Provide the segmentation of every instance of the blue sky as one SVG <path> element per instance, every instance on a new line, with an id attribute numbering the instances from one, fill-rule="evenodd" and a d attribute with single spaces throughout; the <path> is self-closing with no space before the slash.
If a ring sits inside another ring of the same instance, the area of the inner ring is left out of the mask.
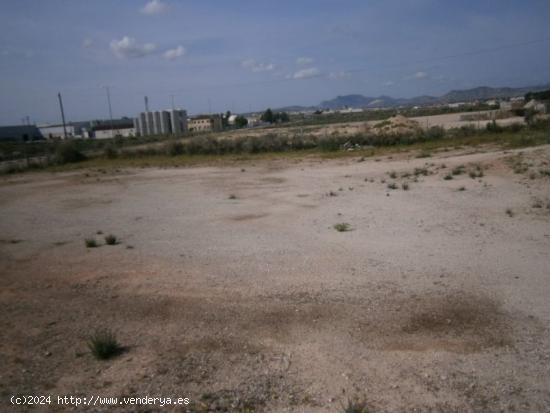
<path id="1" fill-rule="evenodd" d="M 133 116 L 143 109 L 143 96 L 148 95 L 151 109 L 170 108 L 172 94 L 176 105 L 194 113 L 231 110 L 237 112 L 295 104 L 312 105 L 339 95 L 357 93 L 372 96 L 408 97 L 425 94 L 440 95 L 452 89 L 480 86 L 523 86 L 550 82 L 550 2 L 546 0 L 486 0 L 438 1 L 434 0 L 292 1 L 256 1 L 100 0 L 1 0 L 0 8 L 0 124 L 20 124 L 23 117 L 28 116 L 35 122 L 59 122 L 57 91 L 63 94 L 67 120 L 80 120 L 109 117 L 104 86 L 110 86 L 114 116 Z"/>

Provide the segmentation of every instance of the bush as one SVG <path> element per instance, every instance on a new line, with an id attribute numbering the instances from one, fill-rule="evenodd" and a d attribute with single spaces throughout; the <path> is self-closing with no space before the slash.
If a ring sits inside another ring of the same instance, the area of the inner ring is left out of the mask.
<path id="1" fill-rule="evenodd" d="M 175 156 L 182 155 L 184 152 L 184 146 L 181 142 L 173 141 L 174 142 L 170 142 L 165 145 L 166 153 L 170 156 Z"/>
<path id="2" fill-rule="evenodd" d="M 101 360 L 105 360 L 113 357 L 121 353 L 123 349 L 118 342 L 114 333 L 110 330 L 97 330 L 88 340 L 87 344 L 94 357 Z"/>
<path id="3" fill-rule="evenodd" d="M 117 238 L 115 235 L 111 234 L 108 235 L 104 237 L 104 238 L 107 245 L 115 245 L 117 242 Z"/>
<path id="4" fill-rule="evenodd" d="M 85 239 L 85 244 L 87 248 L 94 248 L 99 246 L 94 238 L 87 238 L 89 239 Z"/>
<path id="5" fill-rule="evenodd" d="M 342 413 L 369 413 L 369 409 L 367 403 L 363 401 L 356 401 L 348 400 L 347 404 L 343 406 L 342 407 Z"/>
<path id="6" fill-rule="evenodd" d="M 462 175 L 460 174 L 464 173 L 464 169 L 465 169 L 464 165 L 460 165 L 452 169 L 452 175 Z"/>
<path id="7" fill-rule="evenodd" d="M 85 155 L 79 151 L 75 143 L 71 142 L 65 142 L 57 147 L 55 155 L 55 159 L 56 163 L 61 164 L 71 163 L 78 162 L 82 161 L 86 159 Z"/>
<path id="8" fill-rule="evenodd" d="M 113 159 L 118 157 L 118 151 L 114 146 L 110 145 L 104 149 L 104 155 L 109 159 Z"/>
<path id="9" fill-rule="evenodd" d="M 498 124 L 497 124 L 495 120 L 491 120 L 493 121 L 489 123 L 486 125 L 486 130 L 489 132 L 495 133 L 499 133 L 503 131 L 503 127 Z"/>
<path id="10" fill-rule="evenodd" d="M 346 232 L 351 230 L 351 227 L 349 223 L 339 223 L 334 225 L 334 229 L 338 231 L 339 232 Z"/>

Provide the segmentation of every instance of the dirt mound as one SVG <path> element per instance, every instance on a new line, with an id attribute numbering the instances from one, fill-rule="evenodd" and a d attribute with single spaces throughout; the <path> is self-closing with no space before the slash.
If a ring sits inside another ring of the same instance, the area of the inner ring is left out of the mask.
<path id="1" fill-rule="evenodd" d="M 373 129 L 376 133 L 384 135 L 402 134 L 406 134 L 415 133 L 421 131 L 421 128 L 418 122 L 407 118 L 401 115 L 396 115 L 374 125 Z"/>

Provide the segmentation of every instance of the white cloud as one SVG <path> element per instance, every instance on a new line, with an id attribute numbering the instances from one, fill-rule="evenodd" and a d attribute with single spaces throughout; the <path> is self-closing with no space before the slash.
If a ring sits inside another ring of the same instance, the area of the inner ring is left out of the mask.
<path id="1" fill-rule="evenodd" d="M 426 72 L 420 71 L 418 71 L 412 76 L 416 79 L 423 79 L 427 77 L 428 76 Z"/>
<path id="2" fill-rule="evenodd" d="M 308 65 L 312 63 L 313 63 L 314 60 L 312 58 L 306 57 L 300 57 L 296 59 L 296 64 L 302 66 Z"/>
<path id="3" fill-rule="evenodd" d="M 174 60 L 186 54 L 186 50 L 182 45 L 179 46 L 173 49 L 170 49 L 164 52 L 163 57 L 168 60 Z"/>
<path id="4" fill-rule="evenodd" d="M 160 0 L 151 0 L 141 9 L 141 13 L 148 15 L 152 15 L 161 14 L 167 11 L 168 7 L 167 5 Z"/>
<path id="5" fill-rule="evenodd" d="M 333 72 L 329 73 L 328 77 L 331 79 L 335 80 L 342 79 L 347 79 L 351 77 L 351 74 L 348 72 L 342 71 L 338 71 L 340 72 Z"/>
<path id="6" fill-rule="evenodd" d="M 127 36 L 125 36 L 120 40 L 111 40 L 110 47 L 112 51 L 117 57 L 122 59 L 135 58 L 143 57 L 154 52 L 156 49 L 156 45 L 152 43 L 147 43 L 141 44 L 137 43 L 135 39 Z"/>
<path id="7" fill-rule="evenodd" d="M 82 47 L 87 48 L 91 47 L 93 44 L 93 40 L 89 38 L 85 38 L 82 43 Z"/>
<path id="8" fill-rule="evenodd" d="M 314 77 L 319 75 L 320 73 L 319 69 L 315 67 L 304 69 L 298 71 L 293 74 L 292 78 L 297 79 L 302 79 Z"/>
<path id="9" fill-rule="evenodd" d="M 264 63 L 258 62 L 257 63 L 255 59 L 248 59 L 241 62 L 241 66 L 246 69 L 250 70 L 253 72 L 260 72 L 271 71 L 275 69 L 275 65 L 271 63 Z"/>

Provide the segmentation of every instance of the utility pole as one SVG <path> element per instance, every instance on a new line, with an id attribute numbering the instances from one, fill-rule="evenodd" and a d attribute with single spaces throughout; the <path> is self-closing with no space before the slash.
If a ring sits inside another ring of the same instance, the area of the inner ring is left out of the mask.
<path id="1" fill-rule="evenodd" d="M 146 96 L 144 97 L 145 107 L 145 111 L 148 112 L 149 112 L 148 99 L 148 97 Z"/>
<path id="2" fill-rule="evenodd" d="M 62 98 L 60 93 L 58 93 L 58 97 L 60 108 L 62 118 L 64 137 L 64 139 L 67 139 L 66 125 L 65 120 L 64 110 L 63 105 Z"/>
<path id="3" fill-rule="evenodd" d="M 111 133 L 111 138 L 115 137 L 114 136 L 114 131 L 113 120 L 111 102 L 110 97 L 110 93 L 109 86 L 105 86 L 107 97 L 109 112 L 110 119 Z"/>

